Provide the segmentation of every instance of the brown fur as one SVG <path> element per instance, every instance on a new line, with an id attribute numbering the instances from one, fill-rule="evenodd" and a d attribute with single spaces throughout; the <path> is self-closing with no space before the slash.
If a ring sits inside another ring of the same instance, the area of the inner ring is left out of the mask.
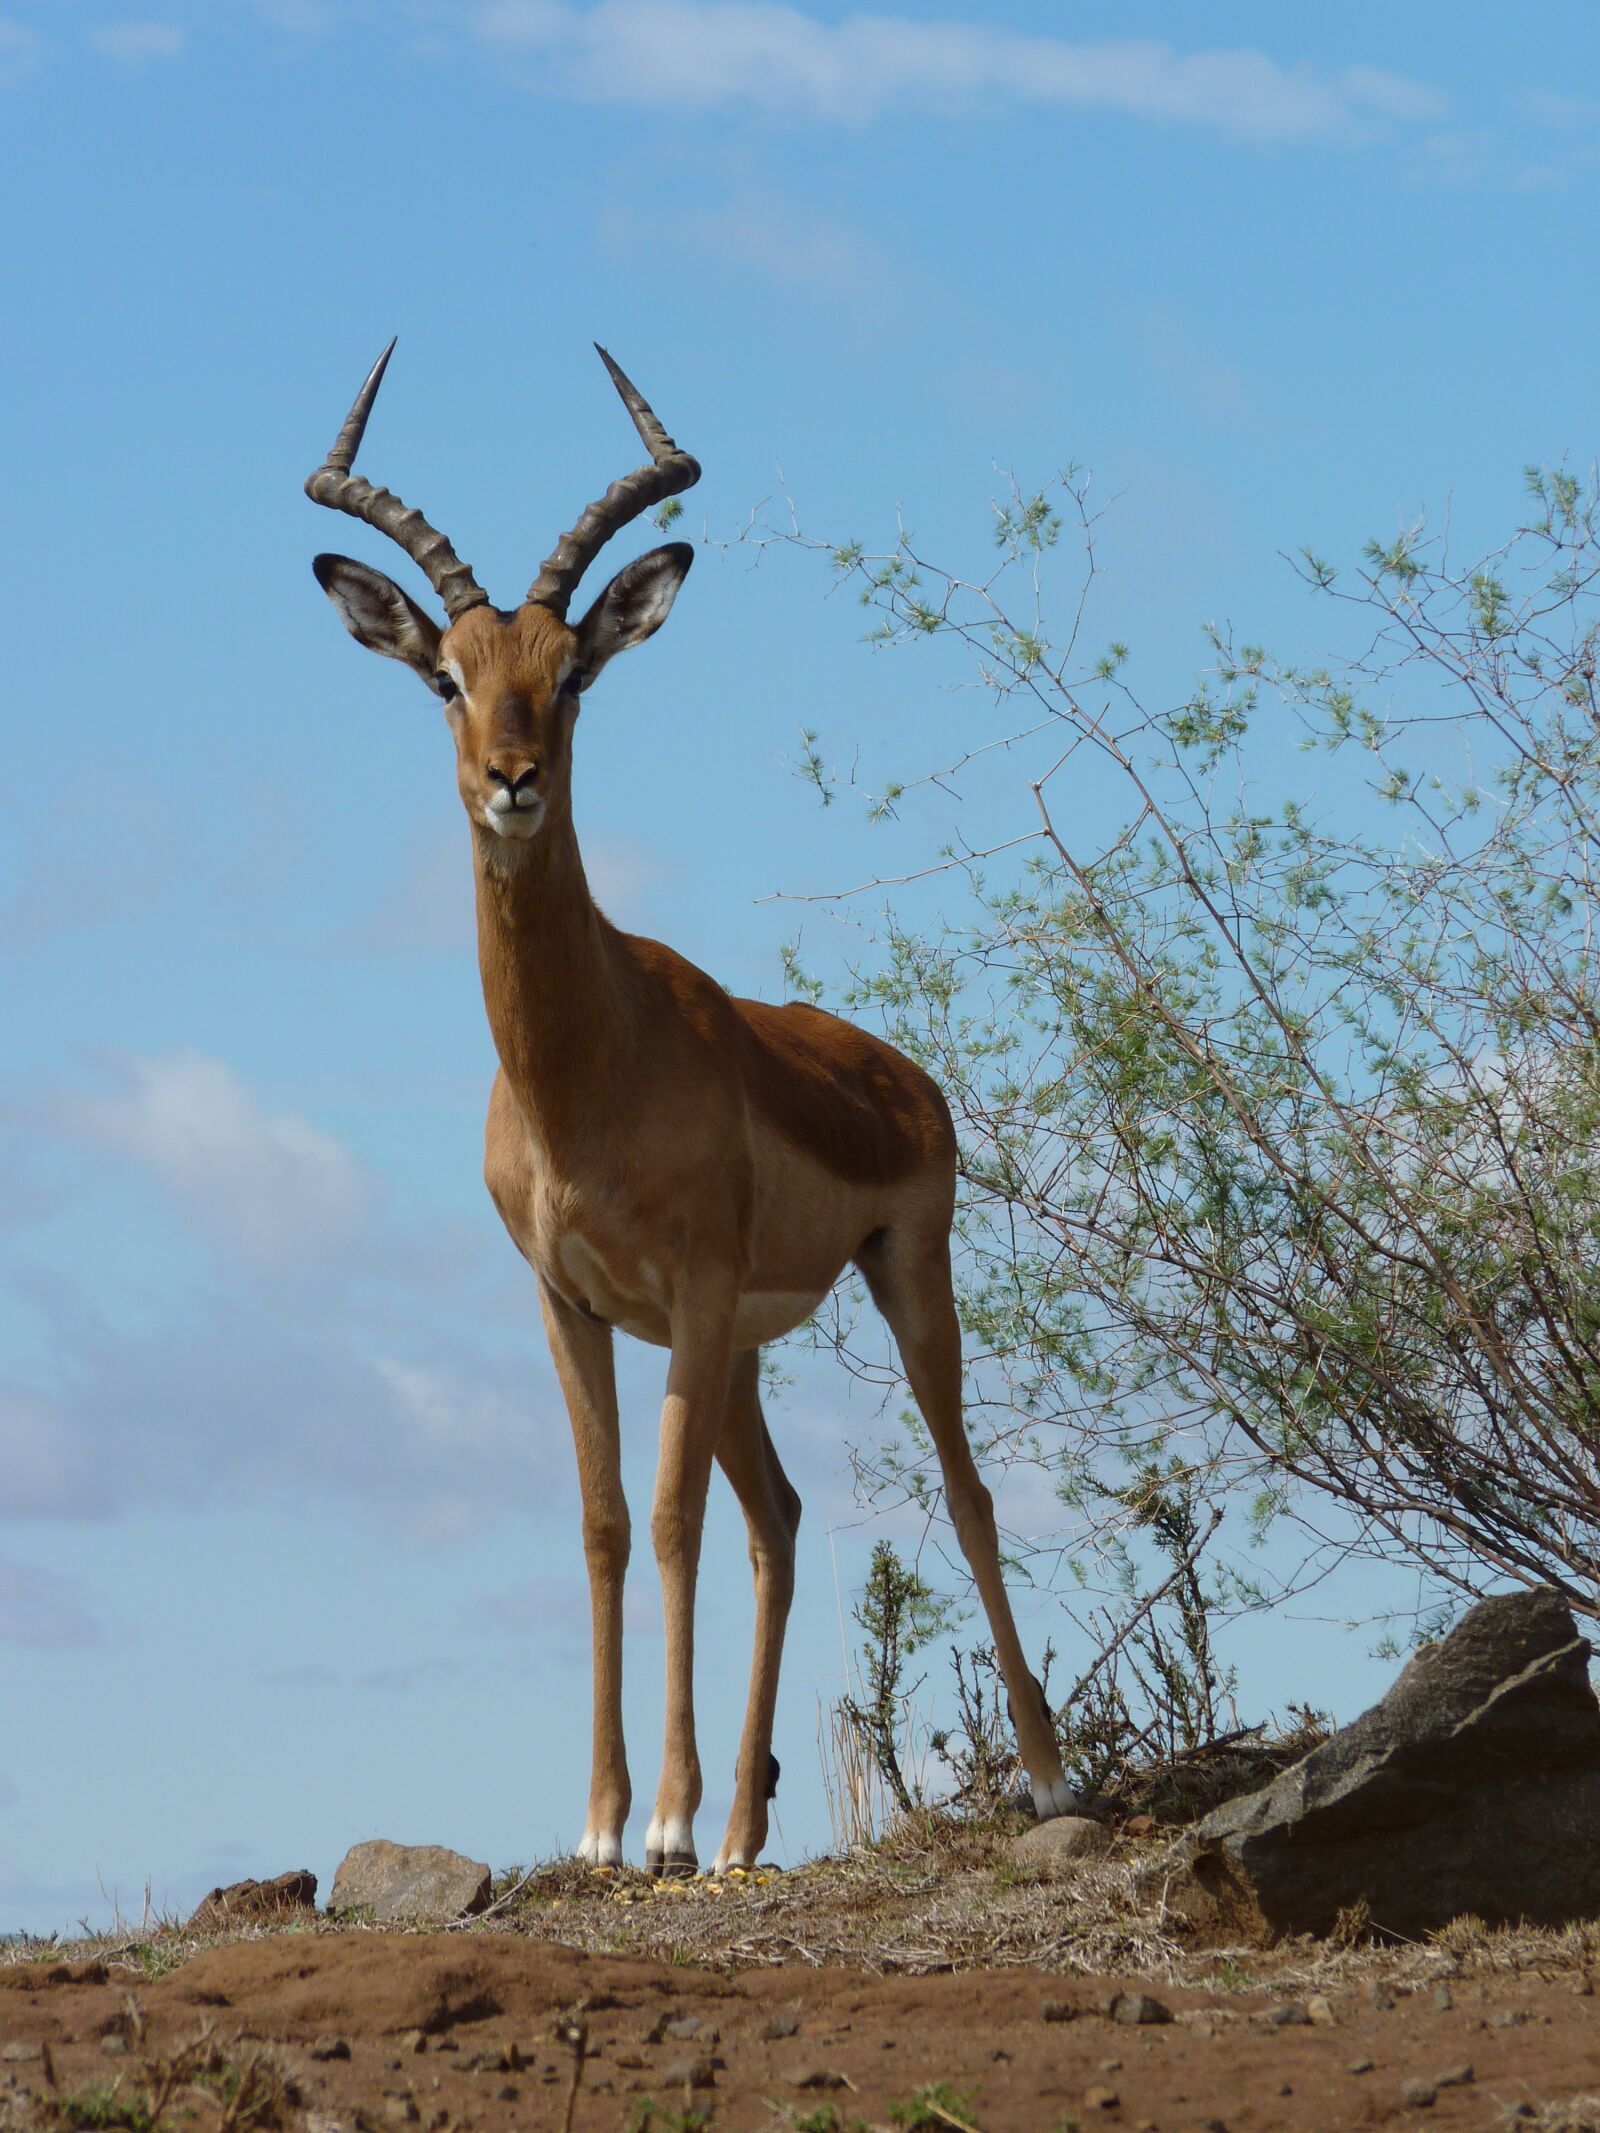
<path id="1" fill-rule="evenodd" d="M 630 1544 L 611 1344 L 613 1326 L 671 1349 L 651 1531 L 662 1579 L 667 1669 L 666 1740 L 647 1857 L 668 1867 L 693 1863 L 691 1821 L 702 1791 L 693 1714 L 693 1607 L 706 1490 L 713 1461 L 721 1463 L 746 1515 L 757 1593 L 756 1641 L 732 1814 L 718 1861 L 752 1864 L 765 1839 L 772 1725 L 799 1510 L 760 1413 L 758 1347 L 806 1318 L 854 1258 L 890 1324 L 943 1466 L 949 1510 L 981 1593 L 1012 1698 L 1026 1764 L 1047 1803 L 1064 1795 L 1059 1753 L 1024 1660 L 1001 1577 L 991 1502 L 973 1464 L 961 1417 L 961 1351 L 948 1264 L 957 1147 L 945 1100 L 927 1074 L 878 1038 L 809 1006 L 738 1001 L 668 946 L 615 929 L 591 900 L 571 816 L 571 755 L 578 703 L 563 680 L 575 666 L 587 675 L 658 626 L 668 604 L 653 588 L 688 552 L 664 550 L 621 573 L 576 629 L 540 608 L 472 610 L 440 637 L 421 612 L 360 580 L 359 636 L 431 676 L 435 665 L 459 677 L 463 692 L 449 707 L 459 788 L 472 828 L 484 1003 L 500 1061 L 486 1128 L 485 1179 L 511 1236 L 538 1276 L 545 1324 L 575 1434 L 593 1610 L 595 1720 L 586 1857 L 614 1861 L 632 1797 L 621 1730 L 621 1597 Z M 525 813 L 497 814 L 493 802 L 516 780 L 531 796 Z"/>

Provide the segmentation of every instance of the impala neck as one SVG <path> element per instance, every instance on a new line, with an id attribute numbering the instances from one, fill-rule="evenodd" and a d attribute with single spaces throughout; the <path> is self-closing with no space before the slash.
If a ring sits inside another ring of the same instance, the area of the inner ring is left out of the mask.
<path id="1" fill-rule="evenodd" d="M 570 815 L 564 813 L 531 842 L 509 854 L 491 832 L 473 828 L 479 958 L 488 1021 L 499 1058 L 529 1122 L 547 1143 L 570 1131 L 592 1102 L 597 1080 L 615 1057 L 624 1024 L 611 947 L 614 932 L 592 901 Z"/>

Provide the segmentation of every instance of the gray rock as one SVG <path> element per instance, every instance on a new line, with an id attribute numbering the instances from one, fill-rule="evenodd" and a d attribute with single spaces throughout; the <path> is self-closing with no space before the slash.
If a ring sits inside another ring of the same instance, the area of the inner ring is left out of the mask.
<path id="1" fill-rule="evenodd" d="M 1128 2026 L 1149 2026 L 1170 2023 L 1173 2018 L 1170 2010 L 1163 2002 L 1151 1995 L 1134 1992 L 1120 1992 L 1106 1999 L 1102 2010 L 1110 2020 Z"/>
<path id="2" fill-rule="evenodd" d="M 1178 1864 L 1188 1869 L 1181 1903 L 1193 1919 L 1268 1935 L 1329 1932 L 1340 1913 L 1364 1903 L 1373 1928 L 1418 1939 L 1467 1911 L 1494 1923 L 1560 1924 L 1600 1914 L 1600 1848 L 1592 1840 L 1600 1818 L 1600 1707 L 1588 1679 L 1589 1648 L 1560 1595 L 1546 1588 L 1491 1598 L 1472 1608 L 1446 1639 L 1417 1653 L 1383 1700 L 1265 1788 L 1214 1810 L 1180 1846 Z"/>
<path id="3" fill-rule="evenodd" d="M 673 2063 L 663 2069 L 660 2078 L 665 2086 L 701 2089 L 715 2086 L 715 2066 L 709 2058 L 699 2056 Z"/>
<path id="4" fill-rule="evenodd" d="M 365 1912 L 379 1922 L 443 1923 L 484 1910 L 490 1901 L 491 1875 L 488 1866 L 440 1846 L 403 1846 L 379 1838 L 353 1847 L 338 1866 L 328 1904 L 330 1914 Z"/>
<path id="5" fill-rule="evenodd" d="M 1110 1837 L 1101 1824 L 1087 1817 L 1070 1815 L 1052 1818 L 1027 1830 L 1012 1841 L 1011 1852 L 1018 1863 L 1034 1868 L 1049 1878 L 1064 1870 L 1069 1872 L 1085 1860 L 1103 1855 L 1109 1849 Z"/>

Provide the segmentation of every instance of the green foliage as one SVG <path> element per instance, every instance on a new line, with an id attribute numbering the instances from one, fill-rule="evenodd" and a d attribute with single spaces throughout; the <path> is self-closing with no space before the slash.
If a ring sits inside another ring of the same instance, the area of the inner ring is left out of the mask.
<path id="1" fill-rule="evenodd" d="M 710 2123 L 710 2111 L 703 2107 L 677 2108 L 659 2103 L 648 2094 L 634 2099 L 627 2123 L 627 2133 L 701 2133 Z"/>
<path id="2" fill-rule="evenodd" d="M 1127 647 L 1078 654 L 1096 527 L 1081 477 L 996 507 L 996 570 L 977 584 L 934 567 L 902 538 L 888 554 L 829 550 L 870 611 L 875 645 L 933 641 L 969 659 L 995 710 L 962 759 L 1003 748 L 1027 820 L 989 855 L 942 855 L 966 909 L 936 926 L 888 916 L 842 1001 L 927 1065 L 948 1092 L 962 1133 L 961 1276 L 976 1431 L 1046 1468 L 1133 1608 L 1155 1565 L 1165 1657 L 1143 1656 L 1182 1733 L 1212 1724 L 1220 1679 L 1206 1640 L 1209 1613 L 1260 1598 L 1240 1571 L 1200 1568 L 1213 1505 L 1255 1534 L 1317 1490 L 1344 1506 L 1355 1545 L 1413 1557 L 1443 1588 L 1470 1593 L 1497 1579 L 1556 1584 L 1586 1613 L 1600 1612 L 1600 708 L 1600 524 L 1592 491 L 1564 469 L 1529 474 L 1533 514 L 1492 556 L 1462 572 L 1421 522 L 1370 545 L 1349 574 L 1303 550 L 1299 573 L 1353 647 L 1324 665 L 1298 666 L 1211 630 L 1210 669 L 1175 707 L 1148 708 L 1132 693 Z M 1063 526 L 1075 514 L 1087 568 L 1056 629 L 1046 619 Z M 881 1478 L 926 1494 L 926 1449 L 913 1429 L 878 1467 Z M 1321 759 L 1317 789 L 1278 796 L 1286 735 Z M 948 789 L 947 766 L 898 781 L 895 800 Z"/>
<path id="3" fill-rule="evenodd" d="M 890 2104 L 887 2115 L 890 2121 L 904 2129 L 904 2133 L 948 2133 L 951 2128 L 968 2129 L 968 2133 L 976 2133 L 975 2105 L 969 2098 L 946 2083 L 924 2084 L 911 2098 Z"/>
<path id="4" fill-rule="evenodd" d="M 890 1541 L 875 1543 L 868 1579 L 852 1613 L 865 1634 L 859 1651 L 863 1695 L 844 1698 L 843 1707 L 850 1722 L 870 1750 L 899 1808 L 908 1813 L 919 1803 L 904 1771 L 899 1751 L 899 1738 L 906 1707 L 918 1684 L 906 1685 L 906 1664 L 930 1640 L 951 1626 L 951 1605 L 927 1586 L 914 1567 L 903 1562 Z"/>
<path id="5" fill-rule="evenodd" d="M 110 2084 L 96 2084 L 82 2091 L 62 2094 L 50 2099 L 60 2123 L 80 2128 L 101 2129 L 123 2129 L 123 2133 L 153 2133 L 156 2124 L 146 2100 L 140 2095 L 123 2093 Z"/>

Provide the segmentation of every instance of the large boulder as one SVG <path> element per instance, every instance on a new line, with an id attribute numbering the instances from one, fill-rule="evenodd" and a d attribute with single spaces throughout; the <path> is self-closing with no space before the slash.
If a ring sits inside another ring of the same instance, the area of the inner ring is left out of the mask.
<path id="1" fill-rule="evenodd" d="M 360 1912 L 379 1922 L 445 1923 L 484 1910 L 490 1901 L 491 1873 L 488 1866 L 441 1846 L 404 1846 L 379 1838 L 352 1847 L 337 1868 L 328 1907 L 331 1914 Z"/>
<path id="2" fill-rule="evenodd" d="M 1546 1588 L 1491 1598 L 1472 1608 L 1446 1638 L 1417 1652 L 1383 1700 L 1264 1788 L 1214 1810 L 1182 1843 L 1183 1907 L 1195 1921 L 1237 1932 L 1324 1934 L 1363 1904 L 1372 1929 L 1415 1938 L 1469 1911 L 1491 1922 L 1555 1924 L 1600 1914 L 1600 1708 L 1587 1673 L 1590 1650 L 1561 1596 Z"/>

